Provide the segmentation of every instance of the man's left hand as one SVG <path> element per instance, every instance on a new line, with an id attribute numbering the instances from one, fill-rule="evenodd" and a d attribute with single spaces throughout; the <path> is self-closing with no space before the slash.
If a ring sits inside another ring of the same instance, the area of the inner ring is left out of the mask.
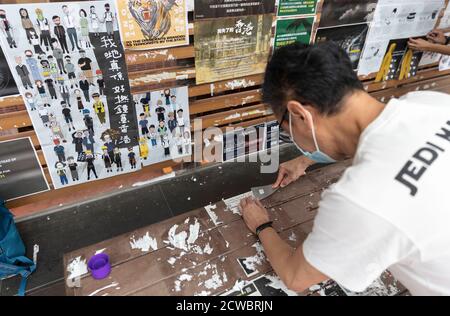
<path id="1" fill-rule="evenodd" d="M 418 51 L 430 51 L 432 48 L 433 44 L 426 40 L 420 38 L 416 39 L 411 38 L 408 43 L 408 46 L 412 49 Z"/>
<path id="2" fill-rule="evenodd" d="M 241 200 L 240 205 L 241 212 L 244 220 L 249 229 L 254 233 L 256 233 L 256 229 L 260 226 L 270 221 L 269 215 L 267 211 L 260 201 L 253 198 L 254 197 L 249 197 Z"/>

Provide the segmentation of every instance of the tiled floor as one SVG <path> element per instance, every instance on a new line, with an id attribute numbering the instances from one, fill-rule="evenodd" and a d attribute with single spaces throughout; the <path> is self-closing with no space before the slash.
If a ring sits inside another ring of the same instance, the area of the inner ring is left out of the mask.
<path id="1" fill-rule="evenodd" d="M 244 290 L 265 295 L 275 295 L 294 294 L 286 289 L 279 289 L 280 285 L 273 273 L 256 238 L 250 233 L 228 199 L 177 216 L 165 221 L 142 228 L 79 250 L 68 253 L 64 256 L 64 265 L 66 284 L 66 294 L 82 296 L 91 295 L 220 295 L 229 291 L 242 295 Z M 298 246 L 311 230 L 321 191 L 337 180 L 345 168 L 346 164 L 338 164 L 312 172 L 287 188 L 279 191 L 264 201 L 274 222 L 274 226 L 285 240 L 293 246 Z M 109 254 L 113 268 L 109 277 L 99 281 L 93 279 L 86 270 L 86 263 L 97 251 Z M 404 288 L 392 279 L 389 274 L 385 274 L 365 295 L 396 295 L 404 292 Z M 316 286 L 301 295 L 356 295 L 331 282 Z"/>

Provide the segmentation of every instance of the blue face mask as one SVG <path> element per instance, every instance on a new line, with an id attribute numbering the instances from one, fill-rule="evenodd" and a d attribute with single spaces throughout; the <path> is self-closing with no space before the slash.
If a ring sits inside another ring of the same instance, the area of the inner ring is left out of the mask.
<path id="1" fill-rule="evenodd" d="M 308 152 L 299 147 L 295 141 L 293 136 L 292 127 L 292 118 L 290 113 L 289 115 L 289 119 L 290 137 L 291 141 L 295 144 L 298 150 L 306 157 L 318 163 L 333 163 L 337 161 L 333 159 L 324 153 L 320 151 L 317 140 L 316 139 L 315 130 L 313 126 L 312 133 L 314 142 L 316 149 L 316 151 L 312 152 Z"/>

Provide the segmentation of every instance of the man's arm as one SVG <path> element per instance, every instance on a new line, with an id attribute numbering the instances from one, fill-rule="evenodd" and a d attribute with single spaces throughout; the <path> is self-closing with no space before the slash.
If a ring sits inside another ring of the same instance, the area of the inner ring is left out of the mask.
<path id="1" fill-rule="evenodd" d="M 411 48 L 418 51 L 425 51 L 438 53 L 446 55 L 450 55 L 450 46 L 441 44 L 434 43 L 427 41 L 423 39 L 410 39 L 408 44 L 410 48 Z"/>
<path id="2" fill-rule="evenodd" d="M 316 269 L 307 262 L 303 254 L 303 250 L 301 246 L 296 249 L 292 248 L 288 243 L 281 239 L 277 232 L 272 228 L 265 228 L 259 235 L 260 240 L 264 248 L 265 253 L 271 265 L 276 273 L 290 290 L 301 292 L 313 285 L 329 279 L 328 277 Z M 241 201 L 240 205 L 244 219 L 250 230 L 254 233 L 259 226 L 270 221 L 267 211 L 259 201 L 249 197 Z"/>
<path id="3" fill-rule="evenodd" d="M 268 228 L 261 232 L 259 236 L 260 240 L 263 245 L 265 253 L 274 270 L 290 290 L 297 292 L 302 292 L 313 285 L 320 283 L 328 279 L 328 277 L 316 269 L 307 262 L 303 254 L 302 244 L 296 249 L 291 247 L 288 243 L 281 239 L 277 232 L 272 228 Z"/>

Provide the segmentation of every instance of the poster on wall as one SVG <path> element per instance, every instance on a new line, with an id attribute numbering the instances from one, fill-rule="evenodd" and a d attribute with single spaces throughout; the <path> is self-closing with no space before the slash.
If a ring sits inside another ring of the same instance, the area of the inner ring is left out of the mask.
<path id="1" fill-rule="evenodd" d="M 253 154 L 265 149 L 266 133 L 266 123 L 261 124 L 257 125 L 246 128 L 238 128 L 231 132 L 225 133 L 223 136 L 223 162 L 231 160 L 247 155 Z"/>
<path id="2" fill-rule="evenodd" d="M 325 0 L 323 5 L 320 23 L 319 27 L 328 27 L 351 24 L 368 23 L 372 21 L 373 19 L 378 0 Z"/>
<path id="3" fill-rule="evenodd" d="M 36 152 L 30 138 L 21 138 L 19 139 L 4 141 L 0 142 L 0 198 L 6 201 L 35 194 L 49 190 L 49 186 L 47 182 Z"/>
<path id="4" fill-rule="evenodd" d="M 129 84 L 124 52 L 118 30 L 115 6 L 113 1 L 97 1 L 93 4 L 88 2 L 72 2 L 7 5 L 1 5 L 0 9 L 11 28 L 11 32 L 0 37 L 9 65 L 24 101 L 42 148 L 54 186 L 59 188 L 134 171 L 140 168 L 138 146 L 138 129 Z"/>
<path id="5" fill-rule="evenodd" d="M 279 0 L 278 11 L 278 16 L 289 16 L 298 15 L 315 14 L 317 6 L 318 0 Z"/>
<path id="6" fill-rule="evenodd" d="M 387 51 L 385 52 L 383 62 L 375 80 L 377 82 L 397 79 L 401 80 L 406 79 L 412 76 L 415 76 L 418 70 L 418 66 L 423 53 L 422 52 L 414 51 L 408 48 L 409 37 L 404 39 L 391 40 L 388 45 Z"/>
<path id="7" fill-rule="evenodd" d="M 244 0 L 195 0 L 195 5 L 194 18 L 197 20 L 211 18 L 230 17 L 252 15 L 267 14 L 274 13 L 275 9 L 275 0 L 250 0 L 252 1 Z"/>
<path id="8" fill-rule="evenodd" d="M 440 11 L 444 8 L 445 2 L 441 0 L 420 1 L 416 0 L 408 1 L 398 1 L 380 0 L 376 8 L 370 30 L 367 36 L 367 42 L 366 47 L 371 47 L 372 49 L 364 51 L 358 71 L 358 75 L 368 75 L 378 72 L 382 65 L 384 57 L 384 53 L 388 49 L 389 43 L 392 40 L 416 37 L 422 37 L 436 27 Z M 435 56 L 427 55 L 424 61 L 425 64 L 435 62 Z M 383 52 L 380 54 L 375 52 Z"/>
<path id="9" fill-rule="evenodd" d="M 188 89 L 187 87 L 179 87 L 157 91 L 149 92 L 144 94 L 134 95 L 134 100 L 139 128 L 139 137 L 140 157 L 144 166 L 146 166 L 165 161 L 190 156 L 192 152 Z"/>
<path id="10" fill-rule="evenodd" d="M 187 45 L 189 44 L 188 18 L 186 4 L 186 0 L 117 0 L 119 24 L 124 47 L 128 49 L 138 49 L 142 50 L 149 49 L 155 49 Z"/>
<path id="11" fill-rule="evenodd" d="M 195 53 L 196 75 L 197 84 L 208 83 L 223 80 L 242 77 L 250 75 L 264 73 L 269 55 L 272 23 L 273 18 L 271 14 L 266 15 L 258 15 L 238 17 L 199 21 L 195 22 L 195 32 L 196 36 L 195 45 Z"/>
<path id="12" fill-rule="evenodd" d="M 277 48 L 288 45 L 294 43 L 298 43 L 309 44 L 311 40 L 312 30 L 315 18 L 313 17 L 299 17 L 297 18 L 281 19 L 277 20 L 276 26 L 275 39 L 275 48 Z"/>
<path id="13" fill-rule="evenodd" d="M 0 97 L 10 96 L 14 95 L 18 95 L 19 93 L 18 89 L 11 72 L 2 49 L 0 47 Z M 1 13 L 0 15 L 0 20 L 1 18 Z M 5 24 L 2 25 L 5 26 Z"/>
<path id="14" fill-rule="evenodd" d="M 354 69 L 358 69 L 360 59 L 365 43 L 369 25 L 365 23 L 359 24 L 342 26 L 327 28 L 319 28 L 317 32 L 316 38 L 316 42 L 318 43 L 326 41 L 333 41 L 337 43 L 340 47 L 344 49 L 350 58 Z"/>

